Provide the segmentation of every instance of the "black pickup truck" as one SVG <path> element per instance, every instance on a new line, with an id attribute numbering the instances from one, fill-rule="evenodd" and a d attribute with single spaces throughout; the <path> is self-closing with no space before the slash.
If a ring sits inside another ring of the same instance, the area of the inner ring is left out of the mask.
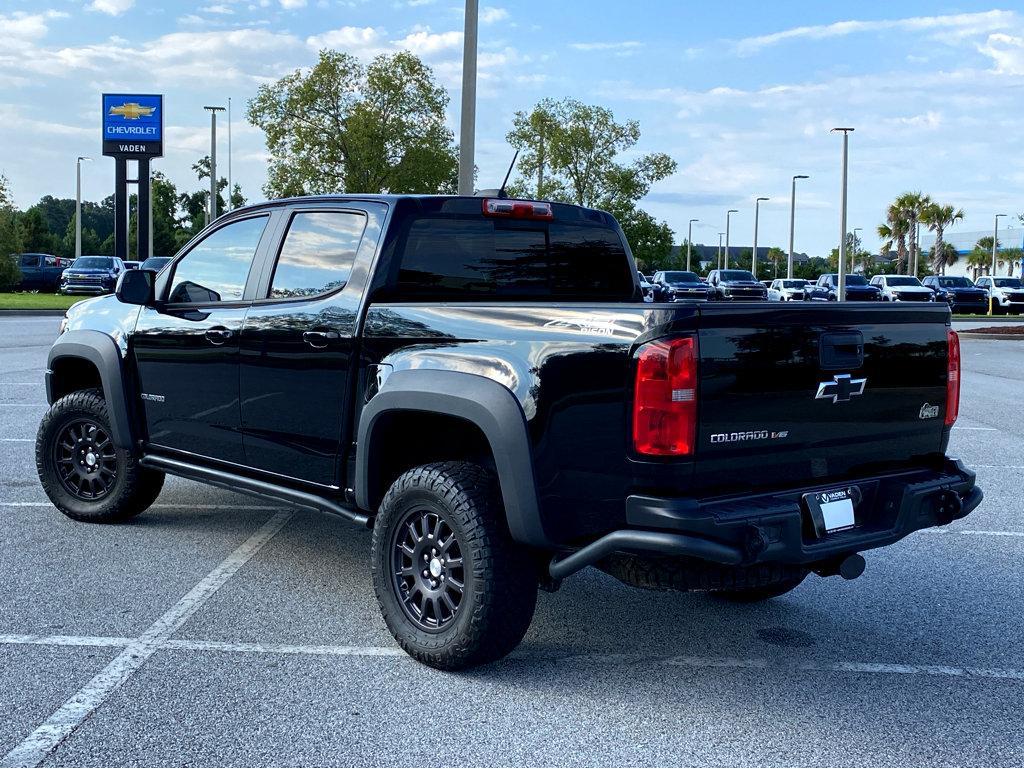
<path id="1" fill-rule="evenodd" d="M 618 224 L 606 213 L 567 205 L 480 197 L 336 196 L 282 200 L 232 211 L 199 235 L 158 273 L 143 269 L 123 272 L 114 295 L 81 302 L 70 310 L 49 355 L 46 383 L 50 408 L 39 427 L 36 455 L 41 484 L 57 508 L 78 521 L 116 522 L 139 514 L 155 501 L 167 473 L 323 511 L 372 528 L 371 577 L 386 623 L 402 647 L 425 664 L 452 669 L 498 659 L 518 645 L 530 624 L 538 593 L 590 564 L 641 588 L 713 591 L 738 599 L 763 599 L 790 591 L 811 573 L 855 578 L 865 566 L 861 553 L 967 515 L 983 498 L 973 473 L 945 453 L 959 401 L 959 348 L 946 304 L 643 303 L 634 262 Z"/>

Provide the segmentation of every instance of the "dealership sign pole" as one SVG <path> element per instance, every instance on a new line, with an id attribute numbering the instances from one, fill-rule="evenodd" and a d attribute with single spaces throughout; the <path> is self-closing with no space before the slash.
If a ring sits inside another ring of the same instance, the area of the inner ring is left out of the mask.
<path id="1" fill-rule="evenodd" d="M 115 220 L 114 224 L 115 256 L 123 260 L 128 259 L 128 160 L 137 162 L 138 215 L 137 259 L 145 259 L 150 251 L 150 160 L 163 155 L 163 96 L 151 94 L 102 94 L 102 131 L 103 155 L 115 158 Z"/>

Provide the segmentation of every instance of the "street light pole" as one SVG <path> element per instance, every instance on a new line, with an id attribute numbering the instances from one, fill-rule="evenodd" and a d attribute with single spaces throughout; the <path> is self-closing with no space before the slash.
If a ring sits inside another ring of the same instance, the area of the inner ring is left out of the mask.
<path id="1" fill-rule="evenodd" d="M 699 221 L 699 219 L 690 219 L 688 225 L 687 252 L 687 256 L 686 267 L 687 271 L 691 271 L 691 261 L 692 239 L 692 224 Z"/>
<path id="2" fill-rule="evenodd" d="M 474 191 L 475 117 L 477 73 L 477 48 L 479 0 L 466 0 L 465 7 L 464 43 L 460 133 L 458 192 L 461 195 L 472 195 Z"/>
<path id="3" fill-rule="evenodd" d="M 225 111 L 226 108 L 218 106 L 204 106 L 204 109 L 210 112 L 211 116 L 211 138 L 210 161 L 210 191 L 209 214 L 209 223 L 213 223 L 217 217 L 217 180 L 216 157 L 216 113 L 219 111 Z"/>
<path id="4" fill-rule="evenodd" d="M 730 221 L 731 213 L 739 212 L 735 209 L 731 209 L 727 211 L 727 222 L 725 234 L 724 266 L 724 270 L 729 268 L 729 254 L 730 232 Z"/>
<path id="5" fill-rule="evenodd" d="M 849 133 L 853 132 L 854 128 L 834 128 L 831 132 L 841 132 L 843 136 L 842 167 L 841 198 L 840 204 L 841 208 L 841 236 L 839 246 L 838 274 L 837 301 L 846 301 L 846 260 L 847 194 L 848 164 L 848 141 Z"/>
<path id="6" fill-rule="evenodd" d="M 755 200 L 755 209 L 754 230 L 751 272 L 757 280 L 757 259 L 758 237 L 759 213 L 759 203 L 763 201 L 769 201 L 768 197 L 757 197 Z"/>
<path id="7" fill-rule="evenodd" d="M 791 200 L 790 234 L 789 243 L 789 249 L 787 267 L 787 278 L 792 280 L 794 267 L 794 241 L 795 219 L 795 201 L 796 181 L 799 179 L 808 179 L 809 175 L 796 175 L 792 177 Z"/>
<path id="8" fill-rule="evenodd" d="M 228 101 L 227 115 L 228 123 L 228 171 L 227 175 L 228 187 L 227 201 L 226 202 L 228 211 L 233 210 L 232 196 L 233 192 L 232 169 L 232 100 L 229 96 Z"/>
<path id="9" fill-rule="evenodd" d="M 82 256 L 82 244 L 81 240 L 82 236 L 81 196 L 81 164 L 82 160 L 91 161 L 91 157 L 82 156 L 78 156 L 76 160 L 76 209 L 75 244 L 75 255 L 76 259 Z"/>
<path id="10" fill-rule="evenodd" d="M 990 317 L 993 313 L 994 278 L 996 274 L 997 248 L 998 242 L 998 223 L 999 219 L 1006 216 L 1006 214 L 996 214 L 994 220 L 994 224 L 992 248 L 992 260 L 990 273 L 993 279 L 989 288 L 989 303 L 988 314 Z"/>

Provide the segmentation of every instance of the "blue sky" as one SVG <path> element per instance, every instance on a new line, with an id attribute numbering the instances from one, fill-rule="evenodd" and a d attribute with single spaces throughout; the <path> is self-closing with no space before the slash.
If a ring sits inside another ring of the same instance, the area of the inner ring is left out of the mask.
<path id="1" fill-rule="evenodd" d="M 732 217 L 734 243 L 750 243 L 754 196 L 771 197 L 761 210 L 761 244 L 786 245 L 791 175 L 808 173 L 798 192 L 797 250 L 824 253 L 838 241 L 840 139 L 828 129 L 842 124 L 857 127 L 851 139 L 849 227 L 863 227 L 867 244 L 888 200 L 911 188 L 964 208 L 968 218 L 959 231 L 990 228 L 992 214 L 1024 211 L 1024 8 L 974 3 L 876 2 L 621 2 L 553 0 L 547 4 L 482 0 L 477 155 L 481 186 L 498 185 L 512 154 L 503 140 L 513 114 L 545 97 L 569 96 L 610 107 L 619 119 L 639 119 L 644 134 L 637 151 L 665 151 L 679 162 L 679 171 L 654 187 L 644 207 L 671 224 L 682 241 L 689 217 L 701 218 L 693 239 L 716 244 L 728 207 L 741 210 Z M 445 0 L 1 0 L 0 11 L 0 173 L 6 174 L 22 207 L 47 194 L 74 196 L 74 156 L 93 155 L 96 161 L 85 167 L 84 196 L 98 200 L 113 191 L 113 161 L 100 157 L 99 94 L 104 91 L 165 93 L 167 135 L 165 157 L 154 164 L 180 186 L 198 187 L 189 166 L 208 149 L 208 118 L 201 106 L 234 100 L 234 177 L 251 201 L 261 199 L 266 155 L 262 134 L 244 122 L 244 105 L 261 83 L 314 62 L 319 47 L 334 47 L 364 57 L 405 48 L 425 58 L 452 95 L 449 121 L 457 132 L 463 2 Z"/>

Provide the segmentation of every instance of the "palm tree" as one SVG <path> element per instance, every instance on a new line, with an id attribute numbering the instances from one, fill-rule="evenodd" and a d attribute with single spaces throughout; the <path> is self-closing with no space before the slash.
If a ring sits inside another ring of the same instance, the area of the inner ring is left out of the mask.
<path id="1" fill-rule="evenodd" d="M 942 275 L 946 275 L 946 268 L 954 265 L 960 257 L 960 253 L 952 243 L 947 243 L 945 241 L 932 247 L 930 258 L 932 267 L 932 271 Z"/>
<path id="2" fill-rule="evenodd" d="M 910 259 L 908 274 L 917 267 L 918 256 L 919 252 L 917 240 L 917 225 L 921 218 L 922 212 L 932 204 L 930 197 L 919 192 L 907 192 L 897 198 L 894 204 L 902 213 L 907 222 L 907 236 L 909 241 Z"/>
<path id="3" fill-rule="evenodd" d="M 963 209 L 956 209 L 951 205 L 941 205 L 937 203 L 929 203 L 921 213 L 921 221 L 927 225 L 929 229 L 935 233 L 935 242 L 932 252 L 932 268 L 934 272 L 945 271 L 945 266 L 954 264 L 956 257 L 954 257 L 952 262 L 948 261 L 949 252 L 945 247 L 944 236 L 945 229 L 963 220 L 964 214 Z"/>
<path id="4" fill-rule="evenodd" d="M 992 236 L 984 236 L 978 240 L 973 250 L 968 254 L 967 263 L 971 268 L 975 279 L 981 274 L 991 274 L 992 260 L 992 246 L 993 240 Z"/>
<path id="5" fill-rule="evenodd" d="M 889 206 L 886 212 L 886 222 L 878 226 L 877 232 L 882 242 L 881 255 L 886 259 L 895 242 L 897 249 L 897 272 L 903 272 L 907 257 L 907 235 L 909 223 L 902 210 L 894 203 Z"/>

